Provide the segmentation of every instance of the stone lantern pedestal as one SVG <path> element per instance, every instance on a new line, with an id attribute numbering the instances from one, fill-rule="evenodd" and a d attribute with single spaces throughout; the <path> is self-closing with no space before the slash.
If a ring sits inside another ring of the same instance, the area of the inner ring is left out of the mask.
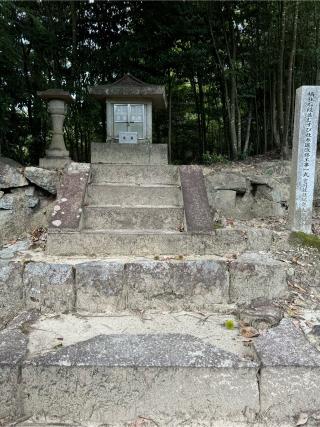
<path id="1" fill-rule="evenodd" d="M 46 155 L 44 158 L 40 158 L 39 165 L 41 167 L 49 169 L 60 169 L 66 166 L 70 161 L 69 152 L 65 146 L 63 132 L 63 125 L 67 109 L 67 104 L 73 100 L 68 92 L 58 89 L 49 89 L 37 93 L 40 98 L 48 102 L 48 112 L 50 113 L 52 122 L 52 138 L 49 149 L 46 150 Z"/>

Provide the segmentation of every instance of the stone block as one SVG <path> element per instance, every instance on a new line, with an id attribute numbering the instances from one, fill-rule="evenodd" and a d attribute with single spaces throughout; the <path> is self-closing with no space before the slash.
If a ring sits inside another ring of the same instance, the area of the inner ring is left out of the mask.
<path id="1" fill-rule="evenodd" d="M 216 229 L 214 233 L 215 235 L 211 237 L 211 250 L 209 247 L 206 251 L 206 253 L 213 253 L 217 255 L 223 255 L 231 251 L 231 252 L 240 253 L 246 250 L 248 245 L 246 232 L 244 230 L 233 228 L 219 228 L 221 229 Z"/>
<path id="2" fill-rule="evenodd" d="M 56 170 L 63 169 L 69 165 L 71 161 L 72 160 L 68 157 L 45 157 L 39 159 L 39 165 L 41 168 L 48 169 Z"/>
<path id="3" fill-rule="evenodd" d="M 148 230 L 168 230 L 179 231 L 184 225 L 184 209 L 179 207 L 141 207 L 93 206 L 84 207 L 83 214 L 83 220 L 84 228 L 89 229 L 102 229 L 117 230 L 121 229 Z"/>
<path id="4" fill-rule="evenodd" d="M 0 259 L 5 260 L 11 259 L 15 257 L 21 252 L 25 251 L 29 248 L 31 244 L 31 240 L 27 239 L 23 240 L 20 240 L 5 247 L 1 249 L 0 250 Z"/>
<path id="5" fill-rule="evenodd" d="M 193 425 L 215 418 L 229 418 L 243 421 L 247 412 L 255 414 L 259 411 L 259 401 L 258 384 L 256 378 L 257 364 L 251 361 L 240 359 L 237 355 L 227 352 L 190 335 L 174 334 L 154 334 L 122 335 L 112 334 L 98 336 L 88 340 L 30 360 L 24 364 L 22 374 L 23 387 L 25 399 L 24 406 L 27 414 L 39 415 L 43 414 L 59 423 L 66 419 L 72 419 L 76 423 L 100 423 L 125 425 L 142 415 L 154 420 L 160 425 L 170 425 L 178 421 L 188 420 Z"/>
<path id="6" fill-rule="evenodd" d="M 82 263 L 75 266 L 76 274 L 77 310 L 91 312 L 103 312 L 120 308 L 125 305 L 124 286 L 124 264 L 121 262 L 97 262 Z"/>
<path id="7" fill-rule="evenodd" d="M 2 163 L 0 158 L 0 189 L 5 189 L 10 188 L 27 186 L 28 182 L 22 174 L 17 168 L 12 166 L 8 164 Z"/>
<path id="8" fill-rule="evenodd" d="M 150 144 L 146 143 L 134 144 L 104 143 L 92 143 L 91 148 L 91 163 L 98 163 L 121 164 L 127 164 L 146 165 L 150 164 L 155 165 L 164 165 L 168 164 L 167 149 L 167 144 Z"/>
<path id="9" fill-rule="evenodd" d="M 22 409 L 20 389 L 20 384 L 21 374 L 20 365 L 27 352 L 27 345 L 28 341 L 26 335 L 15 329 L 6 330 L 0 331 L 0 419 L 2 425 L 9 425 L 9 422 L 14 420 L 22 415 Z"/>
<path id="10" fill-rule="evenodd" d="M 318 350 L 310 344 L 301 330 L 296 327 L 290 319 L 283 319 L 279 326 L 271 329 L 256 339 L 254 344 L 257 354 L 262 364 L 260 382 L 260 389 L 261 411 L 273 419 L 282 420 L 286 418 L 297 416 L 304 411 L 306 413 L 318 411 L 320 406 L 320 354 Z"/>
<path id="11" fill-rule="evenodd" d="M 128 308 L 133 310 L 162 309 L 211 309 L 215 304 L 228 302 L 229 296 L 229 277 L 225 263 L 221 260 L 212 258 L 202 260 L 164 261 L 138 260 L 134 262 L 107 262 L 103 261 L 84 263 L 76 265 L 77 310 L 92 312 L 103 312 L 114 311 L 120 308 Z"/>
<path id="12" fill-rule="evenodd" d="M 231 262 L 229 267 L 230 275 L 230 300 L 234 303 L 247 303 L 251 300 L 261 298 L 266 300 L 270 300 L 285 295 L 287 291 L 287 281 L 285 264 L 277 260 L 273 259 L 270 255 L 258 253 L 244 253 L 236 260 Z"/>
<path id="13" fill-rule="evenodd" d="M 81 232 L 49 232 L 47 242 L 47 252 L 51 255 L 61 255 L 65 256 L 78 255 L 120 255 L 148 256 L 163 255 L 223 255 L 231 252 L 241 253 L 247 249 L 247 238 L 246 233 L 242 230 L 230 228 L 218 229 L 211 233 L 203 234 L 176 232 L 171 231 L 163 232 L 156 231 L 154 232 L 135 230 L 102 231 L 88 230 Z"/>
<path id="14" fill-rule="evenodd" d="M 253 252 L 254 251 L 267 251 L 271 248 L 274 237 L 273 231 L 269 229 L 259 228 L 250 228 L 247 230 L 248 246 L 248 250 Z"/>
<path id="15" fill-rule="evenodd" d="M 117 183 L 134 184 L 136 185 L 143 184 L 179 185 L 179 178 L 178 167 L 173 165 L 121 165 L 121 166 L 114 164 L 92 164 L 91 169 L 91 182 L 95 183 L 100 182 Z"/>
<path id="16" fill-rule="evenodd" d="M 246 178 L 242 175 L 230 172 L 221 172 L 219 173 L 214 173 L 206 175 L 206 184 L 208 192 L 211 193 L 212 191 L 223 190 L 231 190 L 240 193 L 245 193 L 248 187 Z"/>
<path id="17" fill-rule="evenodd" d="M 187 231 L 192 232 L 211 232 L 213 227 L 213 223 L 202 171 L 200 167 L 196 165 L 190 165 L 186 166 L 180 166 L 179 170 L 184 207 Z"/>
<path id="18" fill-rule="evenodd" d="M 26 303 L 27 308 L 35 308 L 45 313 L 62 313 L 72 311 L 75 304 L 75 297 L 73 267 L 67 264 L 61 264 L 38 262 L 30 262 L 25 267 L 23 278 Z"/>
<path id="19" fill-rule="evenodd" d="M 127 302 L 128 308 L 136 310 L 157 308 L 158 309 L 171 309 L 175 310 L 184 309 L 189 309 L 193 310 L 202 309 L 211 310 L 214 304 L 223 303 L 227 303 L 229 296 L 229 279 L 227 270 L 225 264 L 217 259 L 203 259 L 205 260 L 165 261 L 146 261 L 127 263 L 125 266 L 125 272 L 127 292 Z"/>
<path id="20" fill-rule="evenodd" d="M 0 200 L 0 209 L 8 210 L 12 210 L 15 206 L 14 194 L 8 193 L 7 192 Z"/>
<path id="21" fill-rule="evenodd" d="M 183 206 L 181 190 L 176 186 L 142 186 L 118 185 L 96 185 L 90 184 L 87 190 L 86 202 L 91 205 L 96 205 L 135 206 L 139 205 L 150 206 Z"/>
<path id="22" fill-rule="evenodd" d="M 5 323 L 17 314 L 24 306 L 23 285 L 22 280 L 23 264 L 19 262 L 13 262 L 4 260 L 0 261 L 0 324 Z"/>
<path id="23" fill-rule="evenodd" d="M 232 215 L 236 206 L 236 191 L 232 190 L 220 190 L 210 193 L 210 199 L 209 197 L 210 205 L 211 207 L 215 209 L 223 211 L 227 216 L 228 216 Z"/>
<path id="24" fill-rule="evenodd" d="M 144 232 L 137 231 L 133 232 L 124 230 L 116 231 L 98 232 L 89 230 L 84 232 L 52 232 L 48 234 L 47 245 L 47 252 L 51 255 L 63 255 L 67 256 L 76 255 L 88 255 L 92 256 L 101 255 L 132 255 L 136 256 L 155 255 L 183 255 L 189 253 L 188 245 L 191 241 L 191 236 L 187 236 L 183 233 L 175 232 L 160 233 Z"/>
<path id="25" fill-rule="evenodd" d="M 50 225 L 51 228 L 59 230 L 78 230 L 81 222 L 82 210 L 89 174 L 87 167 L 76 169 L 74 166 L 71 171 L 63 173 L 58 191 L 56 204 L 53 208 L 52 218 Z"/>
<path id="26" fill-rule="evenodd" d="M 24 174 L 27 179 L 39 187 L 47 191 L 52 194 L 57 194 L 57 188 L 59 180 L 58 174 L 56 171 L 52 171 L 45 169 L 31 166 L 24 169 Z"/>

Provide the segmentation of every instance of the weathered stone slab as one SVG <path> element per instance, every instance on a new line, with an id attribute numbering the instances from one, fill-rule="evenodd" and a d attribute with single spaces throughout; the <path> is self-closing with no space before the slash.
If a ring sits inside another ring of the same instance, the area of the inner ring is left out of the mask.
<path id="1" fill-rule="evenodd" d="M 290 319 L 283 319 L 279 326 L 271 329 L 265 334 L 256 339 L 254 345 L 258 356 L 262 363 L 260 383 L 260 389 L 261 409 L 262 413 L 267 413 L 269 417 L 281 420 L 287 417 L 293 417 L 303 412 L 313 412 L 318 410 L 320 406 L 320 354 L 307 340 L 301 330 L 296 327 Z"/>
<path id="2" fill-rule="evenodd" d="M 14 199 L 14 194 L 8 193 L 9 194 L 5 194 L 0 200 L 0 209 L 9 210 L 13 209 L 15 204 Z"/>
<path id="3" fill-rule="evenodd" d="M 66 419 L 105 423 L 116 423 L 123 425 L 143 414 L 163 425 L 172 425 L 172 420 L 187 419 L 196 422 L 224 416 L 243 420 L 245 411 L 255 413 L 259 411 L 258 388 L 256 377 L 257 364 L 244 360 L 192 336 L 176 334 L 151 334 L 149 335 L 101 335 L 89 340 L 31 360 L 24 365 L 22 377 L 25 396 L 25 409 L 27 413 L 39 414 L 43 413 L 60 421 L 62 416 Z"/>
<path id="4" fill-rule="evenodd" d="M 21 240 L 7 246 L 0 250 L 0 259 L 11 259 L 15 257 L 20 252 L 27 250 L 30 246 L 31 244 L 31 240 L 27 239 L 23 240 Z"/>
<path id="5" fill-rule="evenodd" d="M 64 173 L 58 190 L 57 198 L 57 202 L 53 209 L 52 220 L 50 226 L 51 229 L 62 230 L 78 230 L 80 226 L 80 222 L 82 213 L 82 208 L 84 200 L 89 174 L 88 172 L 79 170 L 81 171 L 67 172 Z"/>
<path id="6" fill-rule="evenodd" d="M 145 261 L 129 263 L 125 264 L 125 270 L 127 289 L 127 302 L 128 308 L 136 310 L 157 308 L 164 309 L 203 309 L 210 310 L 214 304 L 223 303 L 227 303 L 229 296 L 229 279 L 226 265 L 222 261 L 207 259 L 208 260 L 173 261 Z"/>
<path id="7" fill-rule="evenodd" d="M 242 303 L 248 303 L 248 301 L 262 298 L 269 300 L 285 295 L 287 291 L 286 269 L 284 263 L 273 259 L 270 255 L 254 253 L 246 253 L 241 255 L 238 259 L 230 263 L 230 298 L 231 302 Z"/>
<path id="8" fill-rule="evenodd" d="M 222 190 L 231 190 L 240 193 L 245 193 L 248 187 L 246 177 L 242 175 L 230 172 L 226 173 L 221 172 L 219 173 L 209 173 L 211 174 L 206 175 L 205 179 L 207 188 L 209 192 L 213 191 Z"/>
<path id="9" fill-rule="evenodd" d="M 0 259 L 0 325 L 15 316 L 24 306 L 24 302 L 22 278 L 23 265 L 19 262 L 1 261 Z"/>
<path id="10" fill-rule="evenodd" d="M 186 221 L 187 231 L 192 232 L 211 232 L 213 228 L 213 224 L 203 175 L 202 170 L 199 166 L 192 165 L 188 166 L 182 166 L 179 168 L 181 185 L 183 197 Z"/>
<path id="11" fill-rule="evenodd" d="M 230 213 L 234 212 L 234 210 L 236 206 L 236 191 L 232 190 L 216 190 L 218 191 L 210 192 L 208 196 L 209 203 L 212 208 L 216 210 L 222 210 L 226 215 L 230 216 Z"/>
<path id="12" fill-rule="evenodd" d="M 22 415 L 22 410 L 20 390 L 20 370 L 19 366 L 27 351 L 27 345 L 28 341 L 26 335 L 15 329 L 10 329 L 8 330 L 0 331 L 0 417 L 1 421 L 8 424 L 2 424 L 8 426 L 10 421 Z"/>
<path id="13" fill-rule="evenodd" d="M 78 255 L 127 255 L 142 256 L 149 255 L 153 256 L 158 255 L 223 255 L 229 251 L 240 253 L 247 249 L 248 244 L 245 232 L 242 230 L 227 228 L 225 229 L 218 229 L 213 232 L 208 234 L 175 232 L 150 232 L 133 230 L 134 232 L 124 230 L 114 231 L 98 232 L 89 230 L 84 232 L 69 232 L 49 233 L 47 243 L 47 252 L 52 255 L 63 255 L 67 256 Z"/>
<path id="14" fill-rule="evenodd" d="M 117 230 L 121 229 L 148 230 L 168 230 L 177 231 L 184 227 L 184 211 L 182 207 L 164 207 L 158 206 L 132 207 L 128 206 L 124 207 L 112 206 L 85 206 L 83 212 L 83 220 L 84 228 L 89 229 L 104 229 Z"/>
<path id="15" fill-rule="evenodd" d="M 136 256 L 168 254 L 181 255 L 189 253 L 188 247 L 191 237 L 179 232 L 153 233 L 135 231 L 135 233 L 129 232 L 115 232 L 111 230 L 110 232 L 103 232 L 89 231 L 78 233 L 69 232 L 49 233 L 47 243 L 47 252 L 52 255 L 64 255 L 68 256 L 75 255 L 132 255 Z"/>
<path id="16" fill-rule="evenodd" d="M 173 260 L 167 261 L 155 261 L 139 260 L 132 262 L 108 262 L 104 261 L 84 263 L 76 265 L 77 310 L 92 312 L 104 312 L 113 311 L 122 308 L 128 308 L 133 310 L 152 309 L 210 309 L 215 304 L 228 302 L 229 296 L 229 279 L 226 264 L 221 260 L 206 259 L 208 260 L 178 261 Z"/>
<path id="17" fill-rule="evenodd" d="M 252 252 L 257 251 L 266 251 L 270 250 L 271 247 L 275 237 L 273 231 L 269 229 L 263 228 L 250 228 L 245 232 L 247 233 L 248 245 L 248 250 Z"/>
<path id="18" fill-rule="evenodd" d="M 59 181 L 58 172 L 41 168 L 31 166 L 24 169 L 24 174 L 27 179 L 39 187 L 42 188 L 52 194 L 56 194 Z"/>
<path id="19" fill-rule="evenodd" d="M 64 264 L 59 264 L 39 262 L 31 262 L 26 265 L 23 276 L 24 288 L 27 308 L 36 308 L 43 312 L 55 313 L 68 312 L 74 309 L 75 301 L 74 282 L 72 265 Z"/>
<path id="20" fill-rule="evenodd" d="M 105 164 L 92 164 L 91 169 L 91 182 L 125 183 L 128 184 L 147 184 L 178 185 L 180 181 L 178 167 L 173 165 L 127 165 Z"/>
<path id="21" fill-rule="evenodd" d="M 147 143 L 135 144 L 103 143 L 91 143 L 91 162 L 94 163 L 127 164 L 146 165 L 150 164 L 155 165 L 164 165 L 168 164 L 167 151 L 167 144 L 149 144 Z"/>
<path id="22" fill-rule="evenodd" d="M 75 277 L 76 281 L 77 297 L 77 310 L 91 312 L 103 312 L 116 309 L 117 308 L 123 308 L 125 298 L 124 293 L 124 264 L 120 262 L 96 262 L 82 263 L 75 266 L 76 273 Z"/>
<path id="23" fill-rule="evenodd" d="M 313 203 L 313 199 L 315 182 L 315 176 L 317 141 L 319 114 L 320 92 L 320 86 L 301 86 L 296 92 L 295 112 L 293 142 L 293 148 L 291 174 L 291 186 L 290 195 L 289 218 L 290 226 L 293 231 L 301 231 L 307 233 L 311 233 Z"/>
<path id="24" fill-rule="evenodd" d="M 230 228 L 221 228 L 215 230 L 213 235 L 211 239 L 211 253 L 222 255 L 229 252 L 240 253 L 246 250 L 248 246 L 248 240 L 246 231 L 240 229 Z M 206 251 L 206 253 L 210 253 L 209 247 Z M 217 248 L 215 251 L 215 247 Z"/>
<path id="25" fill-rule="evenodd" d="M 80 343 L 66 347 L 58 351 L 34 358 L 28 361 L 26 365 L 40 366 L 44 364 L 48 366 L 72 366 L 76 365 L 83 366 L 134 367 L 186 367 L 203 368 L 207 367 L 214 368 L 255 368 L 259 365 L 255 362 L 241 358 L 234 354 L 222 350 L 191 335 L 177 334 L 140 334 L 134 335 L 116 334 L 101 335 Z"/>
<path id="26" fill-rule="evenodd" d="M 90 184 L 87 191 L 86 202 L 87 204 L 100 206 L 104 205 L 127 206 L 182 206 L 182 195 L 180 189 L 176 186 L 151 186 L 147 185 L 143 186 L 121 185 L 112 185 L 102 184 L 98 185 Z"/>
<path id="27" fill-rule="evenodd" d="M 0 189 L 5 189 L 10 188 L 27 186 L 28 182 L 22 174 L 17 168 L 5 163 L 1 162 L 1 158 L 0 161 Z"/>

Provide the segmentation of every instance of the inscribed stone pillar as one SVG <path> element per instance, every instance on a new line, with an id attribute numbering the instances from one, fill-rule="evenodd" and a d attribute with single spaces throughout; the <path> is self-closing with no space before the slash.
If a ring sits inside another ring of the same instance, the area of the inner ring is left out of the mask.
<path id="1" fill-rule="evenodd" d="M 313 201 L 315 177 L 318 125 L 320 95 L 320 86 L 301 86 L 296 92 L 295 115 L 294 122 L 293 146 L 291 176 L 290 201 L 289 212 L 289 224 L 292 231 L 300 231 L 306 233 L 311 233 L 312 217 Z"/>

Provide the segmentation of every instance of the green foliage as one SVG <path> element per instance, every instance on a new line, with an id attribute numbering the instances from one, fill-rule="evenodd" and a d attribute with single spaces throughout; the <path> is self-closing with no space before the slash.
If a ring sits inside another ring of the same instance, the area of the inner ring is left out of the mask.
<path id="1" fill-rule="evenodd" d="M 227 163 L 228 161 L 228 160 L 224 155 L 215 153 L 215 152 L 210 153 L 207 151 L 203 156 L 203 163 L 207 165 L 212 165 L 218 163 Z"/>
<path id="2" fill-rule="evenodd" d="M 235 324 L 233 320 L 231 319 L 227 319 L 229 320 L 226 320 L 224 324 L 225 328 L 229 330 L 233 330 L 235 328 Z"/>
<path id="3" fill-rule="evenodd" d="M 213 225 L 213 229 L 219 229 L 224 228 L 222 224 L 220 223 L 222 222 L 218 222 L 216 220 Z"/>
<path id="4" fill-rule="evenodd" d="M 287 83 L 290 70 L 294 70 L 292 93 L 301 84 L 318 84 L 320 73 L 320 1 L 299 2 L 297 50 L 291 52 L 296 2 L 253 1 L 187 2 L 160 1 L 156 2 L 130 1 L 87 2 L 77 1 L 0 1 L 0 144 L 2 153 L 26 164 L 36 164 L 46 148 L 49 138 L 49 123 L 45 105 L 37 96 L 37 91 L 55 87 L 66 89 L 77 99 L 70 109 L 65 124 L 66 141 L 73 160 L 89 160 L 91 141 L 105 140 L 105 112 L 103 106 L 88 96 L 88 86 L 112 82 L 127 71 L 150 83 L 166 85 L 168 102 L 171 109 L 171 157 L 174 164 L 201 162 L 212 164 L 234 157 L 239 159 L 271 150 L 281 150 L 273 129 L 282 129 L 278 93 L 283 95 L 285 114 L 287 109 Z M 167 143 L 169 125 L 167 111 L 154 113 L 153 142 Z M 280 28 L 283 7 L 286 11 L 283 64 L 279 66 L 281 33 Z M 289 113 L 287 140 L 291 140 L 293 107 Z M 288 66 L 293 52 L 294 67 Z"/>
<path id="5" fill-rule="evenodd" d="M 307 247 L 312 247 L 318 249 L 320 252 L 320 237 L 312 234 L 308 234 L 301 232 L 292 232 L 290 236 L 290 242 L 294 244 L 296 244 Z"/>

